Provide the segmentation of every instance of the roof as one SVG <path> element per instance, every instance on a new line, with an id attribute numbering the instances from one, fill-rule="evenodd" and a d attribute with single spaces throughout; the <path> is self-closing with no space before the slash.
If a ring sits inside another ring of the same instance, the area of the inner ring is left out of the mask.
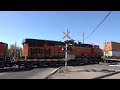
<path id="1" fill-rule="evenodd" d="M 105 43 L 120 43 L 120 42 L 110 41 L 108 42 Z"/>
<path id="2" fill-rule="evenodd" d="M 6 44 L 8 43 L 0 42 L 0 44 Z"/>
<path id="3" fill-rule="evenodd" d="M 37 39 L 33 39 L 29 38 L 31 39 L 28 38 L 23 40 L 23 44 L 26 43 L 38 43 L 49 42 L 51 44 L 64 44 L 64 42 L 59 41 L 47 40 Z"/>
<path id="4" fill-rule="evenodd" d="M 26 43 L 42 43 L 46 42 L 50 44 L 61 45 L 65 45 L 65 43 L 60 41 L 47 40 L 37 39 L 36 39 L 27 38 L 23 40 L 23 44 Z M 79 43 L 81 44 L 74 44 L 74 46 L 87 47 L 93 48 L 91 47 L 94 47 L 90 44 L 83 44 Z"/>

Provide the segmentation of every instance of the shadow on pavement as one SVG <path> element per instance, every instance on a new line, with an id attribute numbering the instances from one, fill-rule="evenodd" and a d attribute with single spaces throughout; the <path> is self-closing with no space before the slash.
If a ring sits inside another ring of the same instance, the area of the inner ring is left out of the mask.
<path id="1" fill-rule="evenodd" d="M 29 71 L 35 69 L 33 68 L 6 68 L 4 69 L 0 69 L 0 73 L 3 72 L 16 72 L 25 71 Z"/>
<path id="2" fill-rule="evenodd" d="M 0 73 L 5 72 L 16 72 L 29 71 L 35 69 L 50 68 L 58 68 L 60 66 L 55 66 L 51 67 L 49 66 L 46 66 L 42 67 L 33 67 L 27 68 L 23 67 L 19 68 L 6 68 L 0 69 Z"/>

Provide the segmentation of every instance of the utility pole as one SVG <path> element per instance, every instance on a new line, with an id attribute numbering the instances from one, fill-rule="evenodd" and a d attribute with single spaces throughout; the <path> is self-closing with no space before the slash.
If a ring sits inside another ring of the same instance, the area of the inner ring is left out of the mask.
<path id="1" fill-rule="evenodd" d="M 83 33 L 83 45 L 84 43 L 84 31 Z"/>
<path id="2" fill-rule="evenodd" d="M 67 52 L 69 51 L 67 50 L 68 44 L 66 42 L 65 47 L 66 45 L 65 54 L 65 68 L 67 71 L 67 66 L 68 54 Z M 67 42 L 69 38 L 70 40 L 70 36 L 69 35 L 70 33 L 67 28 L 67 32 L 62 32 L 66 35 L 62 38 L 65 39 L 63 38 L 67 38 Z"/>
<path id="3" fill-rule="evenodd" d="M 105 41 L 105 58 L 106 56 L 106 39 Z"/>
<path id="4" fill-rule="evenodd" d="M 104 51 L 105 55 L 104 58 L 104 62 L 105 64 L 106 52 L 106 39 L 105 41 Z"/>

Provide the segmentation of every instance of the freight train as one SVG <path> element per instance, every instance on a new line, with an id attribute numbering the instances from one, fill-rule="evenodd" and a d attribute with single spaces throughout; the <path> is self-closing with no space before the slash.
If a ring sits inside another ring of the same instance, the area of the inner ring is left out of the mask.
<path id="1" fill-rule="evenodd" d="M 8 44 L 6 43 L 0 42 L 0 68 L 4 67 L 4 62 L 6 58 L 7 48 L 8 50 Z"/>
<path id="2" fill-rule="evenodd" d="M 65 57 L 65 51 L 66 53 L 65 47 L 66 42 L 68 45 L 67 51 L 69 60 L 68 59 L 68 64 L 70 65 L 74 65 L 82 63 L 99 63 L 101 60 L 102 55 L 103 57 L 103 52 L 99 47 L 98 45 L 88 44 L 83 44 L 80 42 L 76 43 L 74 42 L 73 41 L 71 45 L 71 40 L 68 40 L 64 42 L 59 41 L 47 40 L 31 39 L 27 38 L 29 39 L 24 39 L 23 43 L 22 54 L 19 59 L 17 59 L 13 62 L 10 63 L 10 65 L 18 65 L 19 67 L 23 65 L 23 66 L 27 67 L 31 67 L 37 65 L 38 67 L 48 65 L 46 66 L 50 66 L 63 65 L 65 61 L 64 59 Z M 4 63 L 5 65 L 5 62 Z"/>

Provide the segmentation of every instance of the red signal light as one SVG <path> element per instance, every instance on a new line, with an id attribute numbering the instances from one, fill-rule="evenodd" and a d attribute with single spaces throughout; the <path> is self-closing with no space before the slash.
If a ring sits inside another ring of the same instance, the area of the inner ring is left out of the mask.
<path id="1" fill-rule="evenodd" d="M 64 48 L 62 46 L 62 51 L 64 51 Z"/>

